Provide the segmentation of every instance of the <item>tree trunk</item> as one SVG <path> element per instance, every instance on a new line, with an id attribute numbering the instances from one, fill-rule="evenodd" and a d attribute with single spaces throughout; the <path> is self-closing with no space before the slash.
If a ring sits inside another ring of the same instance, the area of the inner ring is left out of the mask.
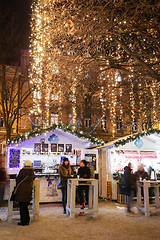
<path id="1" fill-rule="evenodd" d="M 12 127 L 9 125 L 7 127 L 6 125 L 6 129 L 7 141 L 10 137 L 11 138 Z"/>

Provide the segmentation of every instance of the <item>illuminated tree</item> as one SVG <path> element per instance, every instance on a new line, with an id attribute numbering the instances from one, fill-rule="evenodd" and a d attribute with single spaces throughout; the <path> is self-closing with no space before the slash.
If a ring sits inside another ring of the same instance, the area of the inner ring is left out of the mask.
<path id="1" fill-rule="evenodd" d="M 59 95 L 63 96 L 62 89 L 66 96 L 72 91 L 75 96 L 78 95 L 78 89 L 85 89 L 86 83 L 85 72 L 85 68 L 81 67 L 83 63 L 88 67 L 95 64 L 97 71 L 97 91 L 101 92 L 102 98 L 98 95 L 99 100 L 102 99 L 101 112 L 99 118 L 101 118 L 107 109 L 110 111 L 110 117 L 114 129 L 116 126 L 116 117 L 117 113 L 121 117 L 128 112 L 128 117 L 127 124 L 134 125 L 137 119 L 147 122 L 152 118 L 153 122 L 157 121 L 156 113 L 159 109 L 159 104 L 158 100 L 159 96 L 159 55 L 159 2 L 155 0 L 144 1 L 138 0 L 90 0 L 86 1 L 82 0 L 76 1 L 62 0 L 56 1 L 46 0 L 42 1 L 38 0 L 32 4 L 32 19 L 31 24 L 32 30 L 30 52 L 32 58 L 31 81 L 37 97 L 34 98 L 34 111 L 37 115 L 41 115 L 41 107 L 42 97 L 40 92 L 44 92 L 46 124 L 49 124 L 50 99 L 51 89 L 60 88 Z M 68 63 L 72 57 L 72 68 L 65 63 L 63 69 L 58 62 L 60 57 L 65 59 Z M 111 71 L 114 72 L 114 76 L 106 77 L 106 82 L 102 84 L 100 78 L 102 74 L 106 74 Z M 73 97 L 72 105 L 73 115 L 75 115 L 75 98 Z M 121 82 L 117 83 L 116 74 L 121 75 Z M 76 108 L 76 115 L 81 110 Z M 108 91 L 104 93 L 104 85 Z M 107 106 L 104 103 L 108 97 Z M 75 67 L 79 73 L 74 72 Z M 81 98 L 85 98 L 82 93 Z M 66 83 L 62 80 L 67 79 Z M 67 77 L 61 78 L 62 75 Z M 60 85 L 56 84 L 61 81 Z M 155 87 L 158 83 L 158 88 Z"/>

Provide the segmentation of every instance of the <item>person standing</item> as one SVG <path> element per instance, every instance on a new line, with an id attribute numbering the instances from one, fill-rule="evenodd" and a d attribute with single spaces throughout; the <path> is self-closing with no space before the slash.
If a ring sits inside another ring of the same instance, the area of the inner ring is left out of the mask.
<path id="1" fill-rule="evenodd" d="M 136 180 L 141 180 L 145 179 L 148 180 L 149 178 L 148 174 L 144 169 L 144 165 L 142 164 L 141 163 L 138 167 L 138 171 L 137 171 L 134 173 Z"/>
<path id="2" fill-rule="evenodd" d="M 134 176 L 132 172 L 132 164 L 130 163 L 128 163 L 128 167 L 127 165 L 124 169 L 124 179 L 123 179 L 126 186 L 126 190 L 127 200 L 127 213 L 131 215 L 135 214 L 131 211 L 132 203 L 132 199 L 135 193 L 136 189 L 136 181 Z"/>
<path id="3" fill-rule="evenodd" d="M 79 178 L 87 179 L 91 177 L 91 173 L 89 167 L 87 167 L 87 163 L 86 160 L 81 160 L 80 163 L 80 169 L 79 167 L 77 175 L 79 176 Z M 84 209 L 85 208 L 84 193 L 85 195 L 86 201 L 86 205 L 88 205 L 88 198 L 89 186 L 81 185 L 79 185 L 78 188 L 79 197 L 80 201 L 80 205 L 82 205 L 81 209 Z"/>
<path id="4" fill-rule="evenodd" d="M 17 223 L 17 224 L 22 226 L 29 225 L 30 218 L 29 213 L 28 207 L 32 198 L 32 190 L 33 180 L 35 179 L 34 170 L 31 166 L 32 162 L 30 160 L 26 160 L 24 164 L 24 166 L 20 171 L 17 177 L 16 176 L 16 181 L 17 189 L 15 199 L 19 204 L 20 210 L 20 222 Z"/>
<path id="5" fill-rule="evenodd" d="M 63 161 L 62 165 L 60 165 L 59 170 L 60 181 L 62 188 L 61 186 L 62 198 L 62 203 L 64 212 L 62 213 L 66 214 L 66 210 L 67 198 L 67 181 L 69 177 L 70 179 L 73 174 L 73 176 L 75 175 L 72 168 L 71 169 L 70 163 L 68 159 L 69 158 L 64 158 Z"/>

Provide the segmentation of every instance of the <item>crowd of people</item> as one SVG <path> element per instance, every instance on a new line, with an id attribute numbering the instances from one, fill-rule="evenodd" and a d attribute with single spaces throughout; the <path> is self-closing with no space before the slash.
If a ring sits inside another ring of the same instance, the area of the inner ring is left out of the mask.
<path id="1" fill-rule="evenodd" d="M 16 188 L 15 201 L 19 203 L 20 211 L 20 220 L 17 224 L 22 226 L 29 225 L 30 219 L 28 207 L 30 203 L 32 196 L 32 185 L 35 178 L 34 169 L 31 165 L 32 164 L 30 160 L 26 160 L 23 167 L 20 171 L 16 178 Z M 82 179 L 94 178 L 94 167 L 90 163 L 85 160 L 81 160 L 79 168 L 75 171 L 71 165 L 68 158 L 64 158 L 62 163 L 59 167 L 59 174 L 61 187 L 62 197 L 63 213 L 66 214 L 67 194 L 67 180 L 70 178 L 84 178 Z M 127 200 L 126 205 L 127 213 L 134 214 L 131 209 L 132 207 L 132 199 L 136 192 L 136 181 L 138 180 L 149 179 L 147 172 L 145 172 L 143 163 L 138 166 L 138 170 L 134 173 L 133 172 L 131 162 L 124 168 L 123 182 L 125 183 L 125 193 L 127 196 Z M 88 205 L 88 199 L 89 187 L 85 185 L 79 185 L 77 189 L 78 200 L 80 205 L 81 205 L 81 209 L 85 209 L 85 205 Z M 8 180 L 8 179 L 4 164 L 0 163 L 0 208 L 2 203 L 4 194 L 5 186 Z"/>
<path id="2" fill-rule="evenodd" d="M 33 181 L 35 178 L 34 172 L 34 168 L 30 166 L 32 165 L 32 163 L 29 159 L 24 162 L 24 166 L 19 172 L 19 173 L 16 178 L 16 185 L 14 189 L 14 193 L 15 197 L 11 200 L 18 202 L 20 210 L 20 221 L 16 224 L 23 226 L 29 225 L 30 220 L 29 211 L 28 207 L 31 201 L 32 197 L 32 189 Z M 63 211 L 65 215 L 66 213 L 67 195 L 67 182 L 68 178 L 80 176 L 78 177 L 82 178 L 89 178 L 94 177 L 94 169 L 92 165 L 84 160 L 80 160 L 80 166 L 77 172 L 76 172 L 70 164 L 69 160 L 68 158 L 64 158 L 63 162 L 59 167 L 59 172 L 61 187 L 62 195 L 62 199 Z M 2 206 L 3 196 L 4 198 L 5 187 L 8 180 L 8 177 L 5 168 L 5 163 L 1 163 L 0 166 L 0 207 Z M 89 190 L 87 186 L 80 186 L 78 190 L 79 200 L 82 207 L 83 208 L 85 207 L 85 203 L 88 204 L 88 190 Z"/>

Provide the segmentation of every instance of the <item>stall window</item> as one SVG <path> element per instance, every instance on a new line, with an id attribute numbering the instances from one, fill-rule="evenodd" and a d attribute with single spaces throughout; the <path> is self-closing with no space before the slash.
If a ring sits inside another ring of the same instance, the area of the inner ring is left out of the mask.
<path id="1" fill-rule="evenodd" d="M 56 113 L 51 113 L 51 125 L 54 124 L 58 124 L 58 114 Z"/>

